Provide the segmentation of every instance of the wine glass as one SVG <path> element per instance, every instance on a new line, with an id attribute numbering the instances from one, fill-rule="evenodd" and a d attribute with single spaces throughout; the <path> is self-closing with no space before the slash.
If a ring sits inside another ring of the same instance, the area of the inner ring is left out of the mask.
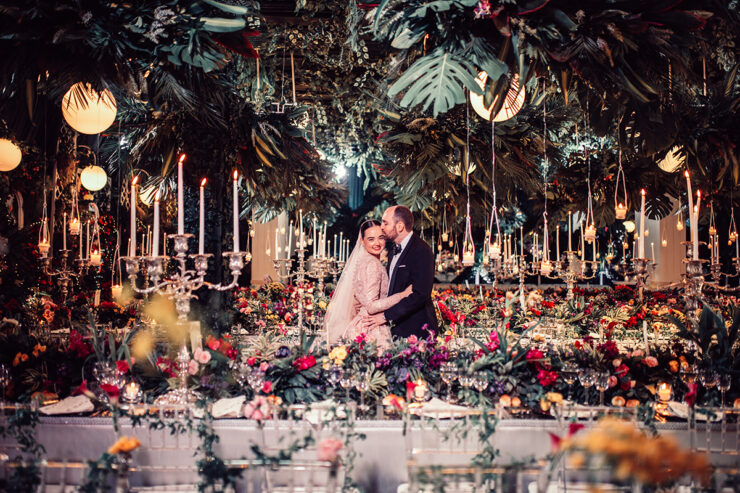
<path id="1" fill-rule="evenodd" d="M 346 371 L 342 371 L 340 374 L 339 383 L 341 388 L 345 389 L 345 397 L 346 397 L 345 401 L 349 403 L 350 395 L 350 389 L 354 386 L 354 382 L 350 372 Z"/>
<path id="2" fill-rule="evenodd" d="M 680 372 L 681 378 L 686 385 L 692 384 L 696 383 L 698 372 L 697 366 L 694 364 L 690 364 L 682 364 L 680 368 Z"/>
<path id="3" fill-rule="evenodd" d="M 725 397 L 726 392 L 731 388 L 732 379 L 730 374 L 720 374 L 717 382 L 717 386 L 721 393 L 721 406 L 724 408 L 726 404 Z"/>
<path id="4" fill-rule="evenodd" d="M 1 391 L 0 396 L 0 408 L 4 406 L 7 387 L 10 382 L 10 377 L 8 368 L 4 365 L 0 363 L 0 387 Z"/>
<path id="5" fill-rule="evenodd" d="M 447 395 L 446 402 L 452 402 L 452 383 L 456 379 L 457 375 L 457 367 L 455 363 L 451 361 L 447 361 L 442 364 L 440 370 L 440 376 L 447 386 Z"/>
<path id="6" fill-rule="evenodd" d="M 337 385 L 340 381 L 342 376 L 342 368 L 337 365 L 332 365 L 327 371 L 327 380 L 332 387 L 332 394 Z"/>
<path id="7" fill-rule="evenodd" d="M 572 386 L 575 382 L 578 377 L 578 371 L 579 369 L 577 364 L 570 361 L 568 361 L 563 364 L 561 371 L 561 375 L 563 379 L 568 386 L 568 394 L 567 399 L 572 401 Z"/>
<path id="8" fill-rule="evenodd" d="M 588 405 L 589 403 L 589 388 L 595 384 L 596 377 L 596 373 L 593 369 L 589 368 L 583 368 L 579 370 L 578 377 L 579 381 L 585 390 L 585 397 L 586 401 L 585 404 Z"/>
<path id="9" fill-rule="evenodd" d="M 478 392 L 478 399 L 479 405 L 482 405 L 483 393 L 489 386 L 489 381 L 487 375 L 483 374 L 484 373 L 479 373 L 473 377 L 473 385 L 474 389 Z"/>
<path id="10" fill-rule="evenodd" d="M 256 395 L 263 387 L 265 382 L 265 372 L 260 370 L 259 368 L 253 368 L 247 375 L 247 380 L 250 386 Z"/>
<path id="11" fill-rule="evenodd" d="M 359 408 L 360 412 L 366 412 L 365 403 L 365 394 L 369 389 L 369 383 L 366 375 L 362 373 L 358 373 L 358 374 L 353 380 L 353 384 L 355 388 L 360 394 L 360 404 Z"/>
<path id="12" fill-rule="evenodd" d="M 595 378 L 595 385 L 596 389 L 600 392 L 600 406 L 604 406 L 604 392 L 608 389 L 609 379 L 609 372 L 597 372 Z"/>
<path id="13" fill-rule="evenodd" d="M 239 360 L 234 363 L 234 368 L 235 372 L 234 376 L 235 380 L 239 385 L 240 387 L 244 387 L 245 383 L 247 382 L 247 378 L 251 368 L 244 360 Z"/>

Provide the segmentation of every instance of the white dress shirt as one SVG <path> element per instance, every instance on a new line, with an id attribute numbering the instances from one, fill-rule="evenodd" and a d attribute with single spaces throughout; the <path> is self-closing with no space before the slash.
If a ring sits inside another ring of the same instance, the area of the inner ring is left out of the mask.
<path id="1" fill-rule="evenodd" d="M 399 259 L 409 242 L 413 234 L 414 233 L 409 233 L 402 241 L 400 244 L 401 249 L 399 253 L 392 257 L 389 272 L 389 279 L 393 279 L 393 275 Z M 390 281 L 389 284 L 389 290 L 388 295 L 390 295 Z"/>

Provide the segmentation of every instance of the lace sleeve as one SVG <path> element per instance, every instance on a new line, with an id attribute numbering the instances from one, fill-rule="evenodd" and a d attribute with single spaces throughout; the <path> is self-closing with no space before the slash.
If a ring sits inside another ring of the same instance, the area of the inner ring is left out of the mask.
<path id="1" fill-rule="evenodd" d="M 381 293 L 382 279 L 384 274 L 382 265 L 378 262 L 368 262 L 363 268 L 358 270 L 357 276 L 355 284 L 357 288 L 355 291 L 355 296 L 360 303 L 367 311 L 370 315 L 382 312 L 395 305 L 404 297 L 401 292 L 388 297 L 384 297 L 385 293 Z"/>

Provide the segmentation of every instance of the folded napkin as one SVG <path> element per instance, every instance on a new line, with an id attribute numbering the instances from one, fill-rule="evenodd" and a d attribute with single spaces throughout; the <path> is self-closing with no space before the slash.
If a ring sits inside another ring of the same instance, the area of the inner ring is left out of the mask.
<path id="1" fill-rule="evenodd" d="M 409 406 L 410 413 L 421 416 L 434 417 L 440 419 L 447 419 L 453 417 L 462 417 L 467 413 L 471 412 L 471 408 L 448 403 L 435 397 L 428 401 L 416 407 Z"/>
<path id="2" fill-rule="evenodd" d="M 336 419 L 346 419 L 346 406 L 331 399 L 325 400 L 310 404 L 309 409 L 304 414 L 304 419 L 313 424 L 318 424 Z"/>
<path id="3" fill-rule="evenodd" d="M 72 414 L 89 412 L 93 411 L 94 406 L 91 400 L 84 395 L 77 395 L 68 397 L 56 403 L 46 406 L 40 408 L 39 411 L 46 415 L 51 415 Z"/>
<path id="4" fill-rule="evenodd" d="M 220 399 L 213 404 L 212 409 L 212 416 L 215 418 L 236 418 L 243 417 L 242 410 L 245 400 L 245 396 L 240 396 L 238 397 Z"/>
<path id="5" fill-rule="evenodd" d="M 689 407 L 686 403 L 674 401 L 669 401 L 667 404 L 669 410 L 673 416 L 685 419 L 687 419 L 689 415 Z M 717 412 L 713 413 L 700 409 L 695 414 L 695 419 L 698 421 L 708 421 L 717 422 L 722 420 L 722 414 Z"/>

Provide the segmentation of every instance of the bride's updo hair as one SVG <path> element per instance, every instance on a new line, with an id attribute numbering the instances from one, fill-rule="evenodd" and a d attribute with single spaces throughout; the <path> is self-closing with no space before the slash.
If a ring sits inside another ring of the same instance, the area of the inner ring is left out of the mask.
<path id="1" fill-rule="evenodd" d="M 366 230 L 367 230 L 372 227 L 378 226 L 382 225 L 376 220 L 371 219 L 363 222 L 360 227 L 361 236 L 364 240 Z"/>

